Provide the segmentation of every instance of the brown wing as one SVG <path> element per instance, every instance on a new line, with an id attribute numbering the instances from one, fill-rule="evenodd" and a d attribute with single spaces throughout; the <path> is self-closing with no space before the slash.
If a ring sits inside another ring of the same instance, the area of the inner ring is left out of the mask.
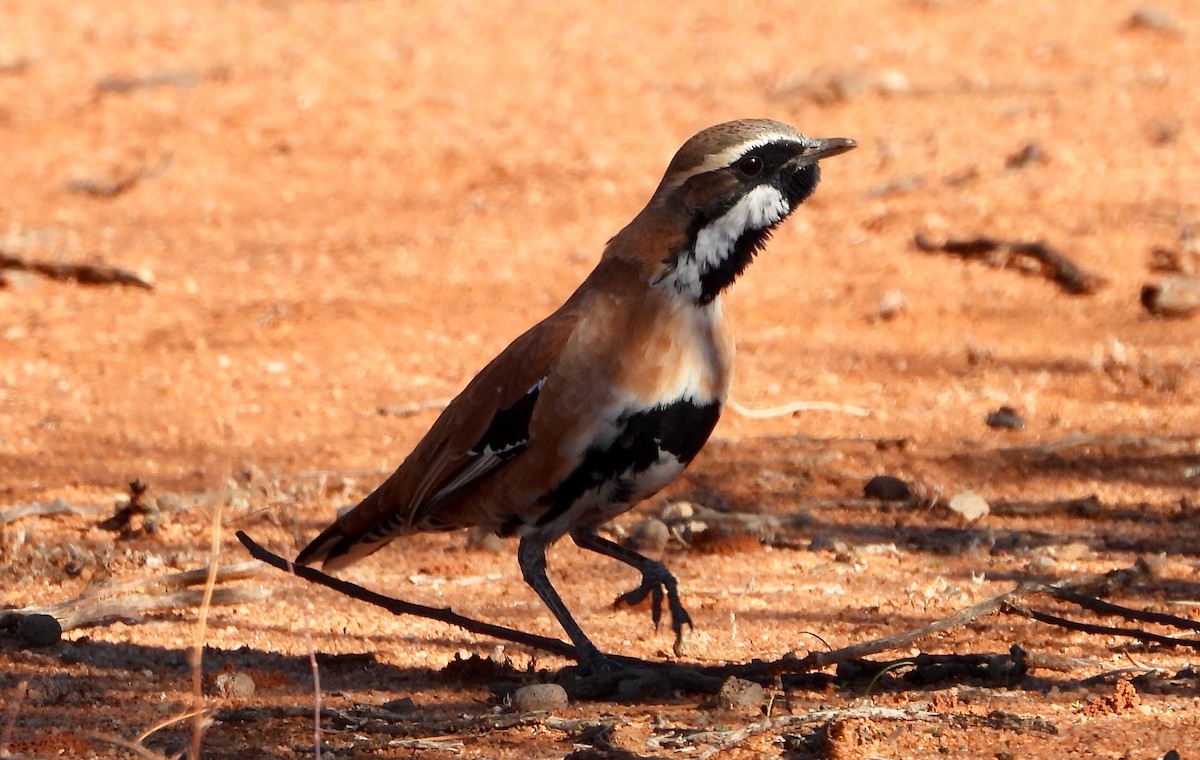
<path id="1" fill-rule="evenodd" d="M 359 504 L 345 513 L 300 552 L 295 562 L 305 564 L 321 561 L 326 569 L 337 569 L 368 555 L 414 527 L 427 530 L 465 526 L 439 524 L 438 508 L 475 482 L 519 456 L 525 443 L 521 435 L 522 420 L 526 431 L 542 382 L 548 376 L 578 320 L 568 304 L 516 339 L 469 383 L 444 411 L 397 470 Z"/>

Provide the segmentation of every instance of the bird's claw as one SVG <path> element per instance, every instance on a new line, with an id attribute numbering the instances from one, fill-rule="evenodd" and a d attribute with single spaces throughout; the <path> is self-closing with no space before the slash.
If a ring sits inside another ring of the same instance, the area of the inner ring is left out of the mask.
<path id="1" fill-rule="evenodd" d="M 644 573 L 642 581 L 638 587 L 618 596 L 614 603 L 614 609 L 624 605 L 635 606 L 650 598 L 650 610 L 655 629 L 659 629 L 665 599 L 671 616 L 671 626 L 676 635 L 675 648 L 677 652 L 681 649 L 683 626 L 693 627 L 692 619 L 680 600 L 676 579 L 664 567 L 661 573 L 650 571 Z"/>

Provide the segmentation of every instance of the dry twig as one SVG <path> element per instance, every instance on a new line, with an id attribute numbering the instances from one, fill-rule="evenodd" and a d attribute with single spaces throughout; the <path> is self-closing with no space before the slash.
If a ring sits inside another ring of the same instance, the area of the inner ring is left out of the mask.
<path id="1" fill-rule="evenodd" d="M 1064 581 L 1051 585 L 1035 582 L 1024 582 L 1007 592 L 990 598 L 923 627 L 829 651 L 814 651 L 801 658 L 790 652 L 773 661 L 754 660 L 747 663 L 709 666 L 643 661 L 636 658 L 608 655 L 614 661 L 630 671 L 594 677 L 565 685 L 574 699 L 608 697 L 625 681 L 648 678 L 660 687 L 714 694 L 729 676 L 770 684 L 781 675 L 805 673 L 860 660 L 874 654 L 912 646 L 916 641 L 934 634 L 960 628 L 980 618 L 1002 611 L 1023 611 L 1023 598 L 1045 594 L 1075 598 L 1083 592 L 1106 593 L 1132 582 L 1141 574 L 1137 569 L 1121 569 L 1099 576 Z M 397 614 L 410 614 L 460 627 L 466 631 L 538 649 L 578 661 L 574 648 L 564 641 L 485 623 L 457 614 L 449 608 L 434 608 L 388 597 L 306 566 L 298 566 L 257 544 L 241 530 L 236 535 L 253 557 L 301 578 Z M 1200 647 L 1200 643 L 1150 634 L 1158 642 Z M 1094 632 L 1134 636 L 1143 633 L 1132 629 L 1098 629 Z M 1055 616 L 1044 615 L 1036 619 L 1055 624 L 1062 624 Z M 1110 604 L 1106 610 L 1118 615 L 1127 609 Z M 972 655 L 956 655 L 970 665 Z M 1154 619 L 1161 623 L 1171 616 L 1158 616 Z"/>
<path id="2" fill-rule="evenodd" d="M 48 615 L 58 619 L 63 631 L 97 624 L 104 621 L 137 617 L 153 611 L 183 609 L 197 607 L 204 599 L 204 590 L 190 588 L 207 582 L 210 571 L 207 567 L 202 569 L 135 579 L 97 588 L 88 589 L 74 599 L 43 607 L 32 607 L 6 611 L 0 615 L 0 628 L 5 621 L 36 614 Z M 212 603 L 222 605 L 243 603 L 262 599 L 267 593 L 260 589 L 226 589 L 213 590 Z M 216 583 L 222 583 L 254 577 L 260 571 L 257 563 L 247 562 L 220 568 L 216 574 Z"/>
<path id="3" fill-rule="evenodd" d="M 938 244 L 919 232 L 914 239 L 916 247 L 923 252 L 941 252 L 957 255 L 967 259 L 976 259 L 998 268 L 1009 268 L 1028 273 L 1038 274 L 1056 283 L 1065 292 L 1072 295 L 1089 295 L 1099 290 L 1107 282 L 1104 278 L 1084 270 L 1063 253 L 1041 242 L 1032 243 L 999 240 L 986 237 L 963 240 L 948 240 Z"/>
<path id="4" fill-rule="evenodd" d="M 98 265 L 61 263 L 30 259 L 0 251 L 0 271 L 9 270 L 28 271 L 54 280 L 74 282 L 85 285 L 125 285 L 153 291 L 154 286 L 137 274 L 127 269 Z"/>
<path id="5" fill-rule="evenodd" d="M 57 499 L 47 503 L 34 502 L 0 511 L 0 527 L 31 516 L 49 516 L 63 514 L 85 515 L 103 511 L 98 507 L 84 507 L 71 504 L 64 499 Z"/>

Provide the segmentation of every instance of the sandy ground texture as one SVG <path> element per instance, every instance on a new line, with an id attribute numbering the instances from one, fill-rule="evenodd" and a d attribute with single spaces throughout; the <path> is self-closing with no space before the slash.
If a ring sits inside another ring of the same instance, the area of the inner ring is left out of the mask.
<path id="1" fill-rule="evenodd" d="M 607 652 L 710 666 L 805 655 L 912 630 L 1027 582 L 1085 578 L 1137 566 L 1105 595 L 1136 609 L 1200 619 L 1200 318 L 1152 316 L 1139 301 L 1144 285 L 1197 274 L 1200 256 L 1183 231 L 1200 223 L 1200 10 L 1193 1 L 878 0 L 840 3 L 532 4 L 507 2 L 0 0 L 0 605 L 26 608 L 88 595 L 82 615 L 132 581 L 247 561 L 237 529 L 286 555 L 398 465 L 449 397 L 514 336 L 558 305 L 593 266 L 606 240 L 643 206 L 676 148 L 699 128 L 736 117 L 772 116 L 815 135 L 855 137 L 860 149 L 825 163 L 823 182 L 727 297 L 740 345 L 733 398 L 751 409 L 818 401 L 817 407 L 761 419 L 728 412 L 686 477 L 612 527 L 626 537 L 649 515 L 676 515 L 662 556 L 678 576 L 696 625 L 680 658 L 644 608 L 611 611 L 611 600 L 636 580 L 626 568 L 562 544 L 550 551 L 551 574 L 583 625 Z M 203 709 L 202 757 L 315 757 L 314 698 L 321 698 L 323 757 L 1195 757 L 1200 751 L 1200 682 L 1196 648 L 1065 629 L 1007 610 L 871 658 L 876 663 L 773 678 L 740 698 L 634 684 L 617 695 L 521 714 L 503 698 L 515 684 L 550 681 L 568 660 L 426 620 L 396 617 L 266 568 L 247 580 L 221 579 L 202 623 L 203 581 L 186 592 L 124 587 L 112 614 L 39 648 L 36 624 L 0 636 L 0 754 L 78 757 L 167 757 L 194 748 L 194 710 Z M 562 635 L 517 572 L 513 543 L 472 547 L 463 534 L 406 539 L 345 574 L 369 588 L 543 635 Z M 1085 292 L 1071 294 L 1018 248 L 973 258 L 917 248 L 917 234 L 936 242 L 982 238 L 1049 245 L 1085 270 Z M 1196 632 L 1092 611 L 1041 595 L 1021 604 L 1075 620 L 1187 638 Z M 88 285 L 52 278 L 58 265 L 118 266 L 145 283 Z M 904 480 L 914 496 L 894 503 L 862 498 L 866 481 L 881 473 Z M 150 485 L 135 508 L 111 520 L 133 479 Z M 1023 428 L 986 424 L 1008 406 Z M 992 656 L 992 667 L 966 667 L 972 655 Z"/>

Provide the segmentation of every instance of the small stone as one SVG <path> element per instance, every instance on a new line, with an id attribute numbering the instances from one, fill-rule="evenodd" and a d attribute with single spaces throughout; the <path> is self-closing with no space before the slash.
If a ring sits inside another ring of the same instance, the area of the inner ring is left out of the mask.
<path id="1" fill-rule="evenodd" d="M 670 539 L 670 530 L 664 521 L 654 518 L 649 518 L 639 522 L 634 526 L 625 542 L 626 546 L 636 551 L 650 555 L 661 555 Z"/>
<path id="2" fill-rule="evenodd" d="M 1141 293 L 1141 303 L 1147 311 L 1156 316 L 1167 317 L 1187 317 L 1200 311 L 1200 278 L 1181 276 L 1169 276 L 1155 284 L 1148 284 L 1143 287 Z"/>
<path id="3" fill-rule="evenodd" d="M 1045 161 L 1047 157 L 1045 151 L 1039 143 L 1035 142 L 1028 142 L 1020 150 L 1006 158 L 1005 164 L 1008 169 L 1023 169 L 1033 164 Z"/>
<path id="4" fill-rule="evenodd" d="M 864 498 L 872 498 L 887 501 L 903 501 L 913 498 L 912 488 L 902 479 L 888 475 L 878 475 L 871 478 L 864 486 L 863 493 Z"/>
<path id="5" fill-rule="evenodd" d="M 721 708 L 741 712 L 758 711 L 765 702 L 765 690 L 761 684 L 731 676 L 724 681 L 718 695 L 718 703 Z"/>
<path id="6" fill-rule="evenodd" d="M 32 647 L 46 647 L 55 645 L 61 640 L 62 630 L 61 624 L 55 617 L 45 614 L 31 614 L 23 617 L 17 625 L 18 636 L 27 644 Z"/>
<path id="7" fill-rule="evenodd" d="M 671 502 L 663 508 L 661 515 L 661 519 L 665 521 L 684 520 L 692 518 L 695 514 L 695 509 L 694 505 L 687 501 Z"/>
<path id="8" fill-rule="evenodd" d="M 1147 5 L 1135 9 L 1128 20 L 1128 27 L 1132 29 L 1141 29 L 1172 34 L 1179 34 L 1182 30 L 1177 20 L 1168 12 L 1160 7 Z"/>
<path id="9" fill-rule="evenodd" d="M 889 321 L 893 319 L 907 307 L 907 300 L 902 291 L 894 289 L 885 292 L 882 297 L 874 318 L 878 321 Z"/>
<path id="10" fill-rule="evenodd" d="M 238 671 L 231 673 L 222 673 L 216 677 L 216 686 L 221 696 L 234 699 L 249 699 L 254 695 L 256 688 L 254 680 L 245 672 Z"/>
<path id="11" fill-rule="evenodd" d="M 1102 506 L 1099 498 L 1093 494 L 1086 497 L 1068 500 L 1065 504 L 1067 513 L 1073 516 L 1089 518 L 1097 516 L 1101 512 Z"/>
<path id="12" fill-rule="evenodd" d="M 515 712 L 529 712 L 550 711 L 566 707 L 568 703 L 568 697 L 564 688 L 557 684 L 546 683 L 529 685 L 516 689 L 511 696 L 511 706 Z"/>
<path id="13" fill-rule="evenodd" d="M 1031 573 L 1036 575 L 1041 574 L 1049 574 L 1054 570 L 1057 564 L 1056 560 L 1051 556 L 1043 554 L 1043 555 L 1034 556 L 1026 565 L 1026 570 Z"/>
<path id="14" fill-rule="evenodd" d="M 985 421 L 987 426 L 998 429 L 1020 430 L 1024 428 L 1026 424 L 1023 418 L 1013 407 L 1007 406 L 1001 406 L 1001 407 L 989 413 Z"/>
<path id="15" fill-rule="evenodd" d="M 406 696 L 387 701 L 380 705 L 381 708 L 388 711 L 398 713 L 406 712 L 413 709 L 415 705 L 414 700 L 410 697 Z"/>
<path id="16" fill-rule="evenodd" d="M 972 491 L 964 491 L 951 499 L 948 506 L 954 512 L 958 514 L 967 522 L 974 522 L 988 515 L 990 511 L 990 507 L 986 500 Z"/>

